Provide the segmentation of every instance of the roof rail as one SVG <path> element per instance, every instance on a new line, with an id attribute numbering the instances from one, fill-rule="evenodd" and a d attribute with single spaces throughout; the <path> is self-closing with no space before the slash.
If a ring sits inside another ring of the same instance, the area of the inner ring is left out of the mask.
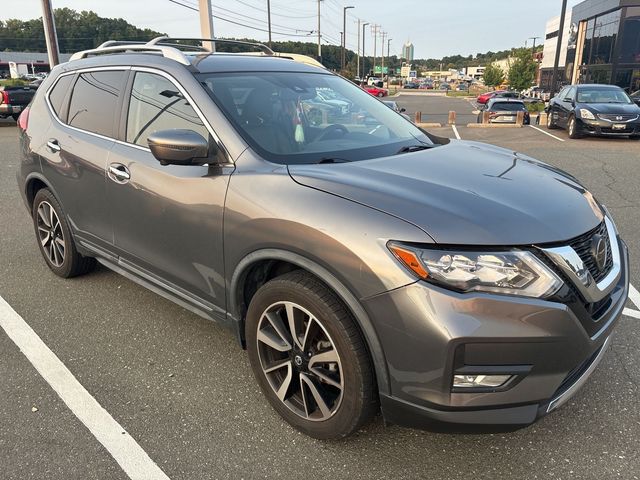
<path id="1" fill-rule="evenodd" d="M 261 43 L 236 40 L 232 40 L 216 38 L 192 38 L 186 37 L 184 38 L 161 36 L 153 39 L 146 43 L 146 45 L 165 45 L 190 47 L 189 45 L 177 44 L 173 42 L 180 41 L 205 41 L 214 43 L 223 43 L 235 45 L 250 46 L 256 48 L 261 51 L 266 55 L 273 56 L 274 52 L 267 46 Z"/>
<path id="2" fill-rule="evenodd" d="M 142 43 L 129 43 L 121 45 L 119 41 L 108 41 L 102 44 L 108 44 L 105 47 L 101 46 L 95 49 L 86 50 L 74 53 L 68 61 L 72 61 L 86 58 L 91 55 L 96 55 L 110 53 L 115 53 L 132 51 L 145 52 L 159 52 L 166 58 L 172 59 L 184 65 L 192 65 L 183 52 L 173 47 L 161 45 L 151 45 Z M 118 43 L 114 46 L 111 42 Z"/>

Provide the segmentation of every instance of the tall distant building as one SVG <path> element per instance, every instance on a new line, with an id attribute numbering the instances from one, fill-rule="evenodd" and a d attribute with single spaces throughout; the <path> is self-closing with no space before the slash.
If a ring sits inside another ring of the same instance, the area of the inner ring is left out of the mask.
<path id="1" fill-rule="evenodd" d="M 414 57 L 414 45 L 410 42 L 408 42 L 403 45 L 402 50 L 402 58 L 407 62 L 409 62 L 413 61 Z"/>

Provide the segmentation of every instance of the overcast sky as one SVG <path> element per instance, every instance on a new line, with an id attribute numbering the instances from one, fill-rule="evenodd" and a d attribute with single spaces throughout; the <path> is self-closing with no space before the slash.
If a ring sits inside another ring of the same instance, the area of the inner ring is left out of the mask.
<path id="1" fill-rule="evenodd" d="M 435 58 L 457 54 L 466 55 L 507 49 L 516 46 L 523 46 L 529 37 L 543 37 L 545 24 L 548 19 L 560 13 L 561 0 L 321 0 L 321 31 L 325 42 L 339 45 L 342 28 L 342 6 L 353 5 L 347 16 L 347 47 L 355 51 L 357 44 L 357 19 L 381 26 L 391 40 L 391 54 L 399 54 L 403 43 L 408 40 L 415 44 L 415 58 Z M 167 0 L 51 0 L 54 8 L 67 7 L 78 10 L 92 10 L 104 17 L 120 17 L 139 27 L 146 27 L 175 36 L 199 36 L 199 13 Z M 267 0 L 213 0 L 215 35 L 223 37 L 248 37 L 266 41 L 267 34 L 266 7 Z M 273 40 L 286 39 L 317 42 L 317 34 L 308 34 L 317 29 L 317 0 L 271 0 Z M 41 0 L 15 0 L 4 2 L 0 14 L 0 20 L 11 18 L 30 19 L 41 15 Z M 367 26 L 366 54 L 373 54 L 373 36 Z M 174 0 L 189 6 L 197 6 L 198 0 Z M 580 1 L 569 0 L 569 8 Z M 378 52 L 382 43 L 378 40 Z"/>

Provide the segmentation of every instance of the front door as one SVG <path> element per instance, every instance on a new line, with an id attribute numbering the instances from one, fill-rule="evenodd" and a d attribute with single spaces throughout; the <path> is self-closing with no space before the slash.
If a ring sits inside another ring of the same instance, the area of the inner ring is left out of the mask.
<path id="1" fill-rule="evenodd" d="M 203 166 L 163 166 L 153 157 L 147 146 L 147 137 L 157 131 L 175 128 L 192 130 L 210 139 L 210 132 L 190 104 L 186 92 L 173 81 L 158 73 L 136 71 L 133 80 L 126 115 L 126 143 L 117 143 L 112 150 L 108 165 L 107 197 L 110 204 L 114 228 L 114 242 L 121 266 L 128 269 L 203 310 L 219 314 L 225 311 L 225 290 L 223 270 L 223 216 L 224 204 L 231 168 Z"/>

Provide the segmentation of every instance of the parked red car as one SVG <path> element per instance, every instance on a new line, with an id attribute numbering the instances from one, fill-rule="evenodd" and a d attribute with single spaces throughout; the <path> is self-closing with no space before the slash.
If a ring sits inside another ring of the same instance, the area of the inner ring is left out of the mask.
<path id="1" fill-rule="evenodd" d="M 505 92 L 505 90 L 497 90 L 495 91 L 489 92 L 482 94 L 477 97 L 477 103 L 481 104 L 485 104 L 492 98 L 499 93 Z"/>
<path id="2" fill-rule="evenodd" d="M 384 97 L 388 95 L 388 91 L 385 89 L 380 88 L 375 86 L 365 86 L 364 89 L 370 94 L 379 98 Z"/>

